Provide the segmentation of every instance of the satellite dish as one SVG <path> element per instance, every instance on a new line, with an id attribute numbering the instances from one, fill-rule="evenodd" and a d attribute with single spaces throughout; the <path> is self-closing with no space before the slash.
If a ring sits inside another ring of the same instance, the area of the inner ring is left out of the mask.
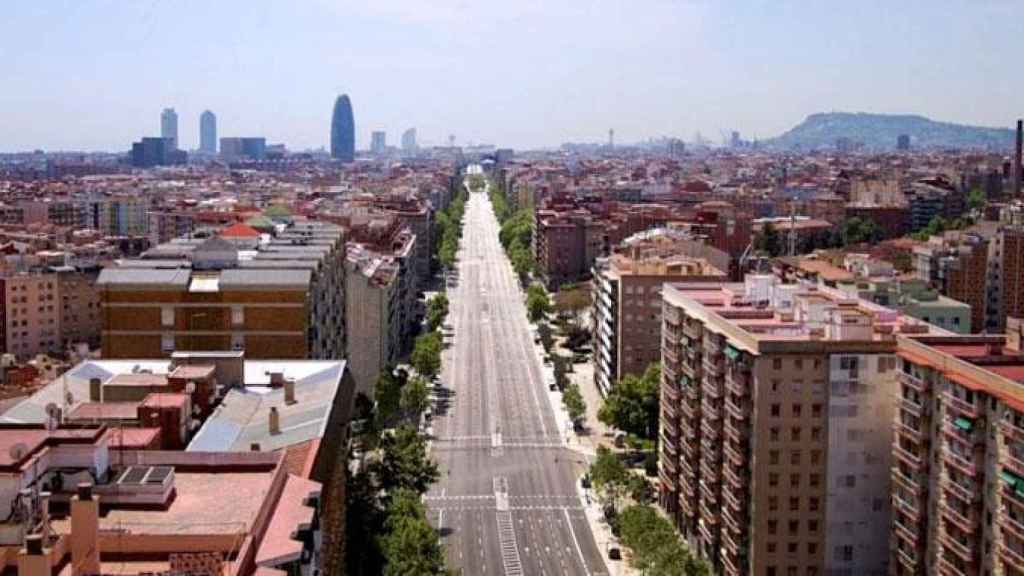
<path id="1" fill-rule="evenodd" d="M 16 462 L 20 461 L 28 452 L 28 446 L 24 443 L 17 443 L 10 447 L 9 451 L 9 455 L 12 460 Z"/>

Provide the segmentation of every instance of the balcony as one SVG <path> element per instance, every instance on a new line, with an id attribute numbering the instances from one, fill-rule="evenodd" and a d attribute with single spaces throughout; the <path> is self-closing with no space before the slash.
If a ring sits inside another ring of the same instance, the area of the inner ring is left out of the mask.
<path id="1" fill-rule="evenodd" d="M 898 514 L 893 523 L 896 534 L 912 544 L 916 546 L 919 541 L 919 528 L 916 524 L 902 520 Z"/>
<path id="2" fill-rule="evenodd" d="M 916 495 L 923 493 L 925 486 L 913 475 L 906 473 L 897 466 L 893 466 L 891 470 L 894 483 L 898 484 Z"/>
<path id="3" fill-rule="evenodd" d="M 900 563 L 912 571 L 917 571 L 921 568 L 918 564 L 918 552 L 911 550 L 906 550 L 902 548 L 897 548 L 896 550 L 898 559 Z"/>
<path id="4" fill-rule="evenodd" d="M 700 492 L 702 501 L 710 505 L 719 505 L 719 497 L 716 488 L 708 484 L 705 479 L 700 479 L 699 484 Z"/>
<path id="5" fill-rule="evenodd" d="M 680 396 L 680 390 L 676 385 L 670 384 L 666 381 L 661 386 L 662 400 L 674 404 L 679 402 Z"/>
<path id="6" fill-rule="evenodd" d="M 1009 437 L 1024 441 L 1024 428 L 1022 428 L 1012 419 L 1004 419 L 1000 423 L 1000 427 L 1005 435 Z"/>
<path id="7" fill-rule="evenodd" d="M 701 426 L 702 437 L 706 438 L 710 441 L 720 440 L 722 436 L 720 426 L 716 425 L 713 421 L 703 420 Z"/>
<path id="8" fill-rule="evenodd" d="M 734 466 L 742 466 L 746 463 L 746 459 L 743 454 L 732 444 L 725 444 L 723 447 L 723 454 Z"/>
<path id="9" fill-rule="evenodd" d="M 697 403 L 686 400 L 680 402 L 678 406 L 680 415 L 685 418 L 689 420 L 695 419 L 698 415 L 698 410 L 695 405 Z"/>
<path id="10" fill-rule="evenodd" d="M 943 393 L 942 399 L 946 407 L 962 415 L 972 419 L 977 418 L 982 415 L 982 409 L 976 404 L 971 404 L 957 397 L 949 391 Z"/>
<path id="11" fill-rule="evenodd" d="M 1009 544 L 1004 540 L 999 546 L 999 553 L 1005 565 L 1010 567 L 1018 571 L 1024 571 L 1024 550 L 1019 544 L 1015 546 Z"/>
<path id="12" fill-rule="evenodd" d="M 898 509 L 915 521 L 919 520 L 921 516 L 919 506 L 918 499 L 911 499 L 897 493 L 894 496 L 894 504 Z"/>
<path id="13" fill-rule="evenodd" d="M 946 530 L 941 530 L 939 539 L 944 548 L 949 550 L 966 563 L 970 563 L 974 561 L 975 557 L 972 548 L 972 542 L 966 537 L 961 539 L 952 535 Z"/>
<path id="14" fill-rule="evenodd" d="M 928 383 L 920 378 L 917 377 L 910 373 L 904 372 L 900 372 L 900 382 L 909 387 L 919 392 L 926 392 L 929 387 Z"/>
<path id="15" fill-rule="evenodd" d="M 1006 468 L 1018 476 L 1024 478 L 1024 461 L 1016 456 L 1013 450 L 1008 447 L 1004 447 L 1000 452 L 1000 463 Z"/>
<path id="16" fill-rule="evenodd" d="M 722 565 L 724 576 L 739 576 L 744 573 L 730 557 L 730 554 L 721 554 Z"/>
<path id="17" fill-rule="evenodd" d="M 676 459 L 670 458 L 666 458 L 659 461 L 660 468 L 666 470 L 667 473 L 674 476 L 678 475 L 679 467 Z"/>
<path id="18" fill-rule="evenodd" d="M 894 421 L 893 428 L 894 434 L 901 434 L 905 436 L 909 439 L 915 442 L 921 442 L 925 439 L 923 433 L 917 428 L 899 418 Z"/>
<path id="19" fill-rule="evenodd" d="M 744 421 L 749 417 L 750 411 L 750 405 L 746 402 L 736 402 L 735 398 L 730 397 L 726 399 L 725 404 L 726 411 L 729 415 L 737 420 Z"/>
<path id="20" fill-rule="evenodd" d="M 961 563 L 955 563 L 940 552 L 939 555 L 938 567 L 939 569 L 938 573 L 943 576 L 974 576 L 977 572 L 976 570 L 972 570 L 970 566 L 966 566 Z"/>
<path id="21" fill-rule="evenodd" d="M 1007 476 L 1005 472 L 1000 472 L 1003 486 L 999 492 L 1005 504 L 1012 505 L 1017 510 L 1024 512 L 1024 484 L 1024 479 L 1015 479 L 1013 484 L 1006 484 Z"/>
<path id="22" fill-rule="evenodd" d="M 898 443 L 893 445 L 893 455 L 898 459 L 902 461 L 915 470 L 920 470 L 924 467 L 923 458 L 905 448 Z"/>
<path id="23" fill-rule="evenodd" d="M 727 529 L 722 530 L 723 536 L 728 534 L 730 532 L 737 534 L 741 533 L 742 528 L 738 522 L 733 516 L 729 508 L 723 508 L 721 514 L 723 526 Z"/>
<path id="24" fill-rule="evenodd" d="M 671 346 L 662 346 L 662 356 L 665 363 L 674 364 L 679 364 L 679 355 L 675 347 Z"/>
<path id="25" fill-rule="evenodd" d="M 1024 517 L 1019 519 L 1014 517 L 1011 513 L 1009 507 L 1005 506 L 1000 507 L 1000 512 L 998 521 L 1003 530 L 1011 534 L 1019 540 L 1024 541 Z"/>
<path id="26" fill-rule="evenodd" d="M 941 486 L 947 490 L 947 493 L 952 495 L 967 505 L 973 504 L 980 500 L 981 496 L 981 492 L 975 487 L 969 483 L 962 483 L 955 480 L 947 473 L 943 473 L 941 477 Z"/>
<path id="27" fill-rule="evenodd" d="M 678 447 L 676 437 L 671 437 L 665 434 L 664 429 L 659 435 L 661 442 L 661 447 L 665 453 L 675 456 L 678 454 Z"/>
<path id="28" fill-rule="evenodd" d="M 939 507 L 943 517 L 948 521 L 954 524 L 964 532 L 971 534 L 975 533 L 978 527 L 979 521 L 977 510 L 974 507 L 958 509 L 949 504 L 947 499 L 941 499 Z"/>
<path id="29" fill-rule="evenodd" d="M 985 425 L 983 421 L 972 421 L 965 418 L 955 418 L 954 420 L 945 422 L 942 429 L 945 434 L 951 438 L 972 446 L 979 446 L 984 445 L 986 440 L 984 434 Z"/>
<path id="30" fill-rule="evenodd" d="M 729 371 L 726 376 L 725 383 L 726 388 L 730 393 L 740 397 L 745 397 L 749 395 L 750 379 L 749 375 L 740 375 L 733 371 Z"/>
<path id="31" fill-rule="evenodd" d="M 735 490 L 731 489 L 727 486 L 724 486 L 721 492 L 723 500 L 729 509 L 736 511 L 744 510 L 744 501 L 741 501 L 737 496 Z"/>
<path id="32" fill-rule="evenodd" d="M 691 464 L 692 456 L 687 455 L 687 448 L 689 445 L 684 443 L 682 453 L 678 461 L 681 475 L 690 478 L 696 478 L 696 468 Z"/>
<path id="33" fill-rule="evenodd" d="M 702 384 L 702 390 L 707 397 L 712 398 L 721 398 L 723 395 L 723 386 L 721 380 L 716 378 L 705 378 Z"/>
<path id="34" fill-rule="evenodd" d="M 677 405 L 675 402 L 667 401 L 661 403 L 662 420 L 666 425 L 673 422 L 678 419 Z"/>
<path id="35" fill-rule="evenodd" d="M 707 543 L 711 544 L 712 549 L 717 540 L 717 521 L 710 525 L 707 516 L 705 516 L 702 509 L 700 519 L 698 522 L 698 531 L 701 538 Z"/>
<path id="36" fill-rule="evenodd" d="M 702 336 L 702 328 L 700 322 L 687 321 L 683 324 L 682 331 L 684 335 L 692 340 L 700 340 Z"/>
<path id="37" fill-rule="evenodd" d="M 659 467 L 659 471 L 658 475 L 662 485 L 666 489 L 672 492 L 678 491 L 678 477 L 667 473 L 663 468 Z"/>
<path id="38" fill-rule="evenodd" d="M 907 396 L 901 396 L 900 401 L 900 407 L 909 413 L 919 417 L 926 416 L 927 411 L 924 405 L 913 399 Z"/>
<path id="39" fill-rule="evenodd" d="M 726 419 L 724 423 L 723 431 L 727 440 L 734 442 L 744 442 L 749 439 L 750 434 L 748 426 L 743 422 L 737 422 L 733 419 Z"/>
<path id="40" fill-rule="evenodd" d="M 679 421 L 679 434 L 678 436 L 682 442 L 699 440 L 698 431 L 696 427 L 695 420 L 691 419 L 684 419 Z"/>
<path id="41" fill-rule="evenodd" d="M 956 453 L 947 443 L 942 450 L 945 463 L 954 467 L 965 474 L 973 477 L 977 476 L 980 472 L 984 462 L 984 457 L 983 453 L 979 448 L 968 453 Z"/>
<path id="42" fill-rule="evenodd" d="M 678 485 L 680 493 L 684 495 L 690 499 L 695 499 L 697 495 L 693 485 L 690 480 L 690 479 L 685 476 L 680 476 L 678 479 Z"/>
<path id="43" fill-rule="evenodd" d="M 706 398 L 702 400 L 701 407 L 701 413 L 704 418 L 715 420 L 722 420 L 722 409 L 721 404 L 715 404 L 710 402 Z"/>
<path id="44" fill-rule="evenodd" d="M 720 482 L 721 478 L 721 469 L 720 462 L 711 462 L 703 461 L 700 469 L 702 478 L 710 484 L 716 484 Z"/>
<path id="45" fill-rule="evenodd" d="M 686 376 L 692 379 L 698 379 L 700 375 L 694 366 L 694 363 L 688 362 L 680 362 L 679 367 L 680 371 Z"/>
<path id="46" fill-rule="evenodd" d="M 713 375 L 720 376 L 724 373 L 724 368 L 721 356 L 715 357 L 710 355 L 706 355 L 703 364 L 705 371 Z"/>
<path id="47" fill-rule="evenodd" d="M 723 351 L 722 344 L 719 336 L 715 335 L 704 339 L 703 342 L 704 349 L 708 356 L 713 356 L 720 357 Z"/>
<path id="48" fill-rule="evenodd" d="M 749 481 L 747 474 L 744 470 L 737 470 L 735 467 L 727 466 L 722 469 L 722 476 L 724 477 L 726 484 L 730 489 L 735 490 L 745 491 Z"/>
<path id="49" fill-rule="evenodd" d="M 720 514 L 720 510 L 713 510 L 709 508 L 706 501 L 701 500 L 699 506 L 702 522 L 708 525 L 714 529 L 714 533 L 712 535 L 712 539 L 716 539 L 719 526 L 721 521 Z"/>

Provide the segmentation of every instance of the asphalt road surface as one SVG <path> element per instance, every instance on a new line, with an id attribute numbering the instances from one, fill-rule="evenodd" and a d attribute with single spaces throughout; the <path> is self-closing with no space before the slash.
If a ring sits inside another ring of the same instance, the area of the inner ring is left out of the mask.
<path id="1" fill-rule="evenodd" d="M 564 448 L 552 409 L 533 344 L 519 284 L 498 240 L 498 225 L 486 193 L 471 193 L 467 206 L 457 272 L 449 283 L 450 315 L 447 321 L 453 332 L 443 356 L 442 386 L 433 422 L 432 456 L 440 463 L 442 476 L 425 497 L 431 520 L 440 530 L 451 566 L 462 570 L 463 576 L 607 575 L 601 552 L 596 546 L 575 487 L 584 465 L 582 457 Z"/>

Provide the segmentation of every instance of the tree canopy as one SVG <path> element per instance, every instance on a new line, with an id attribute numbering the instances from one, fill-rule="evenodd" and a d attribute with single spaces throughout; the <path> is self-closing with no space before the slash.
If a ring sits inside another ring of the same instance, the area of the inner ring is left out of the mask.
<path id="1" fill-rule="evenodd" d="M 623 544 L 633 552 L 632 564 L 649 575 L 666 576 L 710 576 L 712 572 L 708 564 L 695 557 L 682 542 L 669 521 L 649 505 L 635 505 L 627 508 L 620 514 L 617 520 Z"/>
<path id="2" fill-rule="evenodd" d="M 384 523 L 384 533 L 379 540 L 385 563 L 383 574 L 387 576 L 397 576 L 420 575 L 425 576 L 447 574 L 444 552 L 434 528 L 428 523 L 423 505 L 417 492 L 402 487 L 392 494 L 386 510 L 386 519 Z"/>
<path id="3" fill-rule="evenodd" d="M 544 318 L 551 310 L 551 305 L 547 293 L 541 285 L 537 284 L 532 284 L 527 291 L 527 301 L 526 303 L 528 315 L 530 320 L 535 322 Z"/>
<path id="4" fill-rule="evenodd" d="M 419 374 L 429 379 L 433 378 L 439 373 L 441 366 L 441 359 L 442 341 L 440 333 L 433 331 L 421 335 L 416 338 L 410 360 L 413 367 Z"/>
<path id="5" fill-rule="evenodd" d="M 579 388 L 577 384 L 570 384 L 564 388 L 562 400 L 568 414 L 573 423 L 576 425 L 585 417 L 586 411 L 586 405 Z"/>
<path id="6" fill-rule="evenodd" d="M 652 362 L 641 376 L 628 375 L 614 384 L 598 414 L 599 419 L 605 424 L 646 439 L 653 439 L 657 435 L 658 423 L 660 383 L 660 364 Z"/>

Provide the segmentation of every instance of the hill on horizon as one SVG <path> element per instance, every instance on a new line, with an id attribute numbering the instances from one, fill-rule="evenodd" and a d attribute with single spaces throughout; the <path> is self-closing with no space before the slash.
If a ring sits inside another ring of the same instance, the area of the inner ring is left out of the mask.
<path id="1" fill-rule="evenodd" d="M 763 144 L 776 149 L 798 149 L 805 150 L 835 148 L 839 139 L 846 138 L 853 144 L 860 144 L 869 149 L 880 150 L 895 150 L 898 136 L 904 134 L 910 136 L 912 148 L 920 149 L 939 148 L 964 148 L 1009 149 L 1014 145 L 1014 131 L 1009 128 L 996 128 L 965 125 L 935 121 L 919 115 L 831 112 L 811 114 L 798 125 L 777 137 L 767 140 Z"/>

